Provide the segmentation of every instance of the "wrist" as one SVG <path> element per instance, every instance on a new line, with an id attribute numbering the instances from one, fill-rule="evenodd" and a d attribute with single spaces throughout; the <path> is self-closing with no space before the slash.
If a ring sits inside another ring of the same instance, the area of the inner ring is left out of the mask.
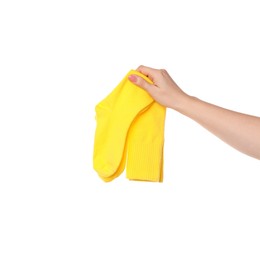
<path id="1" fill-rule="evenodd" d="M 183 114 L 186 114 L 190 110 L 192 105 L 197 99 L 196 97 L 190 96 L 185 93 L 183 93 L 179 98 L 178 100 L 176 99 L 173 101 L 170 107 L 171 108 Z"/>

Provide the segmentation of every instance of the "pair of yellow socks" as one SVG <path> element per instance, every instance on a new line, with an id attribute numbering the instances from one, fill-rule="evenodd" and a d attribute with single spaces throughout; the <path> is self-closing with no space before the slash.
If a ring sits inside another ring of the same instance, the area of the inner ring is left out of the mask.
<path id="1" fill-rule="evenodd" d="M 93 165 L 100 178 L 107 182 L 111 181 L 120 175 L 124 170 L 126 164 L 126 175 L 129 180 L 133 180 L 163 182 L 163 156 L 164 134 L 164 129 L 166 110 L 165 108 L 153 100 L 151 96 L 144 90 L 136 86 L 127 79 L 129 75 L 134 74 L 142 77 L 150 83 L 152 83 L 147 77 L 137 71 L 131 70 L 108 96 L 95 106 L 96 116 L 96 127 L 93 158 Z"/>

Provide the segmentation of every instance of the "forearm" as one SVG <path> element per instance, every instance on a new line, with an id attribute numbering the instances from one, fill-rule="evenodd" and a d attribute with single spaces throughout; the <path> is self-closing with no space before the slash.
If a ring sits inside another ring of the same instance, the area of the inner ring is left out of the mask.
<path id="1" fill-rule="evenodd" d="M 260 118 L 236 112 L 219 107 L 200 100 L 194 97 L 192 97 L 184 93 L 165 70 L 159 70 L 143 66 L 140 66 L 137 70 L 150 78 L 153 82 L 153 84 L 149 83 L 141 77 L 130 75 L 129 80 L 140 87 L 147 91 L 153 98 L 155 100 L 162 105 L 173 109 L 189 117 L 207 129 L 222 140 L 236 149 L 248 155 L 256 158 L 260 160 Z"/>
<path id="2" fill-rule="evenodd" d="M 250 156 L 260 159 L 260 118 L 253 116 L 240 113 L 225 109 L 203 101 L 198 99 L 194 97 L 186 96 L 179 107 L 174 107 L 174 109 L 192 119 L 201 125 L 222 140 L 236 149 Z"/>

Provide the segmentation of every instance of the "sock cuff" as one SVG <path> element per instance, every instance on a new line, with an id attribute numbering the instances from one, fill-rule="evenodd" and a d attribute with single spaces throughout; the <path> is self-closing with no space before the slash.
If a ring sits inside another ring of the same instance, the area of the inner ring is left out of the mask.
<path id="1" fill-rule="evenodd" d="M 156 182 L 163 182 L 163 154 L 164 140 L 156 140 L 155 142 L 149 143 L 133 143 L 129 144 L 127 164 L 126 175 L 128 179 L 133 180 L 147 181 Z"/>

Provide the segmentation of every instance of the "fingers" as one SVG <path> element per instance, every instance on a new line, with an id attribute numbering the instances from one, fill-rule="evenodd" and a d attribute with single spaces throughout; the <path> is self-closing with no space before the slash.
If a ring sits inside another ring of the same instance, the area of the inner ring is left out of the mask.
<path id="1" fill-rule="evenodd" d="M 138 71 L 140 72 L 151 79 L 153 82 L 154 80 L 154 74 L 159 70 L 156 70 L 156 69 L 141 65 L 141 66 L 138 67 L 137 70 Z"/>
<path id="2" fill-rule="evenodd" d="M 133 83 L 136 85 L 149 92 L 152 88 L 154 86 L 150 84 L 145 80 L 141 77 L 133 74 L 131 75 L 129 75 L 128 79 Z"/>

